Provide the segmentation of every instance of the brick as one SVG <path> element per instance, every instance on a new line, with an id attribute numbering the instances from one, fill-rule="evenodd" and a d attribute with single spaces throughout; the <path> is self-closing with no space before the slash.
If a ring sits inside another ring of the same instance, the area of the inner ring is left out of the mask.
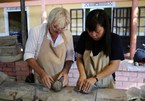
<path id="1" fill-rule="evenodd" d="M 122 72 L 121 71 L 117 71 L 115 72 L 116 76 L 118 76 L 122 75 Z"/>
<path id="2" fill-rule="evenodd" d="M 73 77 L 73 74 L 71 73 L 68 74 L 69 77 Z"/>
<path id="3" fill-rule="evenodd" d="M 9 72 L 13 72 L 14 71 L 13 68 L 10 68 L 7 67 L 3 68 L 3 71 Z"/>
<path id="4" fill-rule="evenodd" d="M 76 78 L 69 78 L 69 82 L 75 82 L 76 83 L 78 79 Z"/>
<path id="5" fill-rule="evenodd" d="M 22 69 L 19 67 L 15 67 L 15 69 L 16 71 L 20 71 Z"/>
<path id="6" fill-rule="evenodd" d="M 3 69 L 4 68 L 0 67 L 0 71 L 3 71 Z"/>
<path id="7" fill-rule="evenodd" d="M 71 69 L 70 72 L 77 73 L 79 72 L 78 69 Z"/>
<path id="8" fill-rule="evenodd" d="M 123 72 L 122 75 L 129 77 L 137 77 L 137 72 Z"/>
<path id="9" fill-rule="evenodd" d="M 23 71 L 30 71 L 29 67 L 24 67 L 20 69 Z"/>
<path id="10" fill-rule="evenodd" d="M 123 82 L 121 82 L 117 81 L 116 83 L 115 81 L 115 86 L 122 86 L 123 84 Z"/>
<path id="11" fill-rule="evenodd" d="M 120 65 L 118 71 L 127 71 L 129 69 L 127 67 L 122 65 L 121 67 Z"/>
<path id="12" fill-rule="evenodd" d="M 69 85 L 74 86 L 76 85 L 77 81 L 77 79 L 75 78 L 70 78 L 69 81 Z"/>
<path id="13" fill-rule="evenodd" d="M 69 73 L 70 77 L 78 78 L 79 77 L 79 73 L 78 70 L 74 69 L 72 71 L 71 69 Z"/>
<path id="14" fill-rule="evenodd" d="M 119 81 L 128 81 L 128 77 L 124 77 L 120 76 L 121 77 L 116 77 L 116 80 Z"/>
<path id="15" fill-rule="evenodd" d="M 28 75 L 30 73 L 28 72 L 18 71 L 17 70 L 16 75 L 20 75 L 20 76 L 24 75 Z"/>
<path id="16" fill-rule="evenodd" d="M 6 66 L 10 68 L 15 68 L 15 62 L 9 62 L 11 63 L 6 63 Z"/>
<path id="17" fill-rule="evenodd" d="M 144 78 L 145 76 L 145 72 L 138 72 L 138 78 Z"/>
<path id="18" fill-rule="evenodd" d="M 129 82 L 123 82 L 123 86 L 126 90 L 127 89 L 131 87 L 136 87 L 137 85 L 137 83 Z"/>
<path id="19" fill-rule="evenodd" d="M 135 78 L 129 77 L 129 82 L 138 82 L 143 83 L 143 79 L 139 78 Z"/>
<path id="20" fill-rule="evenodd" d="M 15 63 L 16 68 L 17 67 L 22 67 L 20 68 L 24 67 L 28 67 L 27 63 L 24 61 L 19 61 Z"/>
<path id="21" fill-rule="evenodd" d="M 7 67 L 6 63 L 0 62 L 0 67 L 4 68 Z"/>
<path id="22" fill-rule="evenodd" d="M 116 82 L 115 84 L 115 88 L 120 89 L 124 89 L 124 87 L 122 83 L 123 82 Z"/>
<path id="23" fill-rule="evenodd" d="M 77 73 L 73 74 L 74 79 L 75 78 L 78 78 L 80 76 L 78 75 L 80 74 Z"/>
<path id="24" fill-rule="evenodd" d="M 75 86 L 77 84 L 73 82 L 69 82 L 68 85 L 69 86 Z"/>
<path id="25" fill-rule="evenodd" d="M 79 73 L 78 70 L 74 69 L 75 70 L 70 70 L 70 73 L 77 74 Z"/>

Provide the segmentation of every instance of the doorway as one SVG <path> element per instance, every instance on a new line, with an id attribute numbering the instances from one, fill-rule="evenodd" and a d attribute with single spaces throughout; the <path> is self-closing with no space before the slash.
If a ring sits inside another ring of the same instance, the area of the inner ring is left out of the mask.
<path id="1" fill-rule="evenodd" d="M 5 34 L 4 36 L 16 35 L 18 39 L 19 44 L 22 45 L 22 40 L 21 25 L 21 11 L 20 7 L 7 7 L 9 8 L 4 8 L 4 13 L 5 27 Z M 25 12 L 26 18 L 25 16 L 26 30 L 26 34 L 28 34 L 29 26 L 29 11 L 28 7 L 25 7 Z M 27 35 L 26 36 L 27 38 Z"/>
<path id="2" fill-rule="evenodd" d="M 9 24 L 8 22 L 9 30 L 9 35 L 16 35 L 18 40 L 18 43 L 22 44 L 22 39 L 21 26 L 22 25 L 21 22 L 21 12 L 19 11 L 15 12 L 8 12 L 8 18 Z M 27 16 L 25 20 L 26 22 L 26 34 L 27 32 Z M 26 10 L 25 13 L 26 15 Z"/>

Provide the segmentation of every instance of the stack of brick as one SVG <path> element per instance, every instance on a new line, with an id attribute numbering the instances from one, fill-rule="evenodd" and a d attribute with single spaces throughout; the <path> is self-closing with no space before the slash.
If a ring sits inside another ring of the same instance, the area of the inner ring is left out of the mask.
<path id="1" fill-rule="evenodd" d="M 116 73 L 116 88 L 123 89 L 127 89 L 133 87 L 137 87 L 139 88 L 143 85 L 145 85 L 145 67 L 143 66 L 134 66 L 134 65 L 132 60 L 123 60 L 125 61 L 121 61 L 121 63 L 119 69 Z"/>
<path id="2" fill-rule="evenodd" d="M 14 77 L 16 81 L 23 82 L 24 82 L 26 78 L 31 72 L 31 69 L 30 71 L 29 67 L 25 61 L 17 61 L 15 62 L 0 62 L 0 71 L 3 72 L 9 76 Z"/>
<path id="3" fill-rule="evenodd" d="M 7 74 L 8 76 L 15 77 L 17 81 L 24 81 L 27 75 L 28 75 L 29 69 L 29 68 L 26 63 L 22 61 L 23 55 L 23 51 L 22 53 L 21 48 L 18 42 L 17 37 L 18 36 L 3 36 L 5 37 L 0 37 L 0 71 L 1 71 Z"/>

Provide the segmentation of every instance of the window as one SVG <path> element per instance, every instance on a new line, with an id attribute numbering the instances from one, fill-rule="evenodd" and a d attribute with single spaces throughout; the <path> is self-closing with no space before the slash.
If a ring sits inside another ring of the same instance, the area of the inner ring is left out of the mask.
<path id="1" fill-rule="evenodd" d="M 127 52 L 129 52 L 130 46 L 129 48 L 130 44 L 130 40 L 131 28 L 131 7 L 128 7 L 124 8 L 114 8 L 113 11 L 113 20 L 112 31 L 115 33 L 119 34 L 121 37 L 123 43 L 124 49 L 125 54 Z M 138 14 L 138 30 L 137 35 L 136 48 L 140 48 L 144 49 L 143 44 L 145 44 L 145 7 L 139 7 Z"/>
<path id="2" fill-rule="evenodd" d="M 83 9 L 71 9 L 70 12 L 70 31 L 71 31 L 73 35 L 78 36 L 82 33 L 83 30 L 84 32 L 84 13 Z"/>
<path id="3" fill-rule="evenodd" d="M 145 36 L 145 7 L 139 7 L 138 18 L 138 36 Z"/>
<path id="4" fill-rule="evenodd" d="M 130 36 L 131 30 L 130 32 L 131 28 L 131 8 L 127 7 L 129 8 L 114 8 L 113 11 L 113 19 L 112 28 L 112 32 L 113 32 L 121 36 L 122 41 L 124 49 L 124 53 L 128 53 L 130 49 Z"/>
<path id="5" fill-rule="evenodd" d="M 21 27 L 21 11 L 20 7 L 12 7 L 8 8 L 4 8 L 4 12 L 5 26 L 5 33 L 7 33 L 3 36 L 12 35 L 17 35 L 18 41 L 21 45 L 22 44 L 22 40 Z M 28 7 L 25 7 L 25 11 L 26 19 L 25 18 L 26 26 L 26 33 L 27 35 L 27 31 L 29 30 L 29 15 L 28 17 L 29 13 L 28 15 L 29 11 L 28 13 Z"/>
<path id="6" fill-rule="evenodd" d="M 139 7 L 138 10 L 138 26 L 137 39 L 137 48 L 139 48 L 144 49 L 144 45 L 142 44 L 145 44 L 145 7 Z"/>
<path id="7" fill-rule="evenodd" d="M 131 19 L 131 8 L 114 8 L 113 11 L 113 22 L 112 31 L 115 33 L 120 35 L 121 36 L 129 36 L 130 35 L 130 31 Z"/>

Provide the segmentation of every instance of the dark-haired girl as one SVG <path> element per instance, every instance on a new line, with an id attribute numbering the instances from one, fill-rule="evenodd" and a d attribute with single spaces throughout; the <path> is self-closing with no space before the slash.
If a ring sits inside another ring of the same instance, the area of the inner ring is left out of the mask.
<path id="1" fill-rule="evenodd" d="M 115 34 L 110 31 L 110 27 L 109 18 L 104 10 L 98 9 L 97 10 L 93 10 L 87 15 L 86 22 L 86 31 L 82 32 L 81 36 L 80 37 L 75 50 L 77 54 L 76 60 L 78 69 L 80 74 L 77 82 L 77 86 L 78 90 L 84 93 L 88 93 L 93 90 L 99 87 L 100 88 L 113 88 L 114 86 L 114 80 L 112 74 L 118 69 L 120 61 L 124 59 L 123 50 L 123 49 L 119 35 Z"/>

